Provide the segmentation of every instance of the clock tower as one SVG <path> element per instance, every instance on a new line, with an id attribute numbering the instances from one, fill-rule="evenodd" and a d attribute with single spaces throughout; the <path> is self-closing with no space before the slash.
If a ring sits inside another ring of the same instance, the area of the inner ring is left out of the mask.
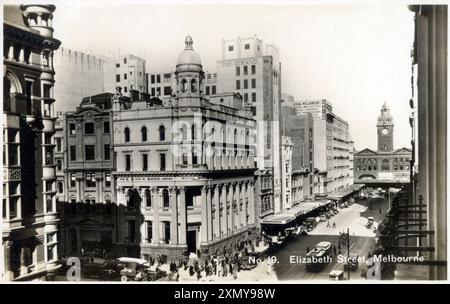
<path id="1" fill-rule="evenodd" d="M 384 103 L 381 109 L 380 115 L 379 115 L 377 124 L 378 142 L 378 151 L 388 152 L 393 151 L 393 128 L 394 126 L 392 117 L 390 113 L 390 109 L 388 107 L 386 103 Z"/>

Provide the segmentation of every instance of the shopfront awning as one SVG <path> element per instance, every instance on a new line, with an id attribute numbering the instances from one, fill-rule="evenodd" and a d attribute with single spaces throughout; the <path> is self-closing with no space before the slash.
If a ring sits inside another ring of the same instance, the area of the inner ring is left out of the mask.
<path id="1" fill-rule="evenodd" d="M 261 221 L 261 224 L 272 225 L 283 225 L 287 224 L 291 222 L 301 215 L 306 214 L 318 208 L 328 204 L 331 201 L 325 200 L 318 201 L 308 201 L 300 203 L 297 205 L 285 210 L 281 213 L 269 216 L 265 218 Z"/>
<path id="2" fill-rule="evenodd" d="M 340 200 L 360 190 L 364 185 L 351 185 L 350 187 L 333 192 L 329 194 L 328 194 L 327 198 L 333 200 Z"/>
<path id="3" fill-rule="evenodd" d="M 261 221 L 261 224 L 266 225 L 284 225 L 289 223 L 295 220 L 295 216 L 289 213 L 279 213 L 281 214 L 272 215 L 265 218 Z"/>

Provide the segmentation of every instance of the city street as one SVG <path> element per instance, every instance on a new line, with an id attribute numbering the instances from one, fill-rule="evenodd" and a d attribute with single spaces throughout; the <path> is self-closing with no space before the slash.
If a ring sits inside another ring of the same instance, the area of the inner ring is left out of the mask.
<path id="1" fill-rule="evenodd" d="M 365 227 L 368 217 L 374 217 L 374 226 L 377 227 L 382 217 L 386 212 L 388 207 L 387 199 L 378 198 L 367 201 L 367 205 L 363 203 L 356 203 L 347 208 L 341 209 L 339 213 L 330 219 L 330 227 L 327 227 L 327 222 L 322 222 L 307 236 L 302 236 L 294 242 L 289 243 L 275 254 L 278 263 L 274 266 L 276 275 L 279 280 L 308 280 L 315 279 L 328 280 L 330 272 L 335 269 L 339 270 L 343 270 L 343 264 L 338 264 L 336 258 L 319 273 L 306 272 L 306 265 L 301 263 L 290 263 L 290 256 L 305 256 L 308 246 L 311 250 L 318 243 L 322 241 L 328 241 L 338 247 L 339 237 L 339 233 L 350 229 L 350 251 L 351 255 L 367 256 L 369 252 L 373 247 L 375 243 L 375 234 L 372 230 Z M 360 275 L 362 269 L 365 269 L 365 265 L 360 262 L 359 269 L 355 272 L 351 273 L 351 280 L 364 280 Z M 337 228 L 331 228 L 334 222 Z M 345 254 L 346 252 L 343 248 L 341 253 Z"/>

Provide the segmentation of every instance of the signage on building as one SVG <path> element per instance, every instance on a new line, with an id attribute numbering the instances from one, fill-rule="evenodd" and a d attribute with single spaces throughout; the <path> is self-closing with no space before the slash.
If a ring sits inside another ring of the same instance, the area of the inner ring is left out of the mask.
<path id="1" fill-rule="evenodd" d="M 255 65 L 258 63 L 258 59 L 257 58 L 254 58 L 250 59 L 244 59 L 232 60 L 222 61 L 222 68 L 233 67 L 238 66 L 251 65 Z"/>

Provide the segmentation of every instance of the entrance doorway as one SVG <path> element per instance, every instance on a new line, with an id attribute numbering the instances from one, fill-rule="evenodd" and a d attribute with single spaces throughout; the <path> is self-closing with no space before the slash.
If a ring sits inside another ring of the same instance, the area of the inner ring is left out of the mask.
<path id="1" fill-rule="evenodd" d="M 197 231 L 195 230 L 191 230 L 193 231 L 187 231 L 187 247 L 188 252 L 191 252 L 196 253 L 196 245 Z"/>

